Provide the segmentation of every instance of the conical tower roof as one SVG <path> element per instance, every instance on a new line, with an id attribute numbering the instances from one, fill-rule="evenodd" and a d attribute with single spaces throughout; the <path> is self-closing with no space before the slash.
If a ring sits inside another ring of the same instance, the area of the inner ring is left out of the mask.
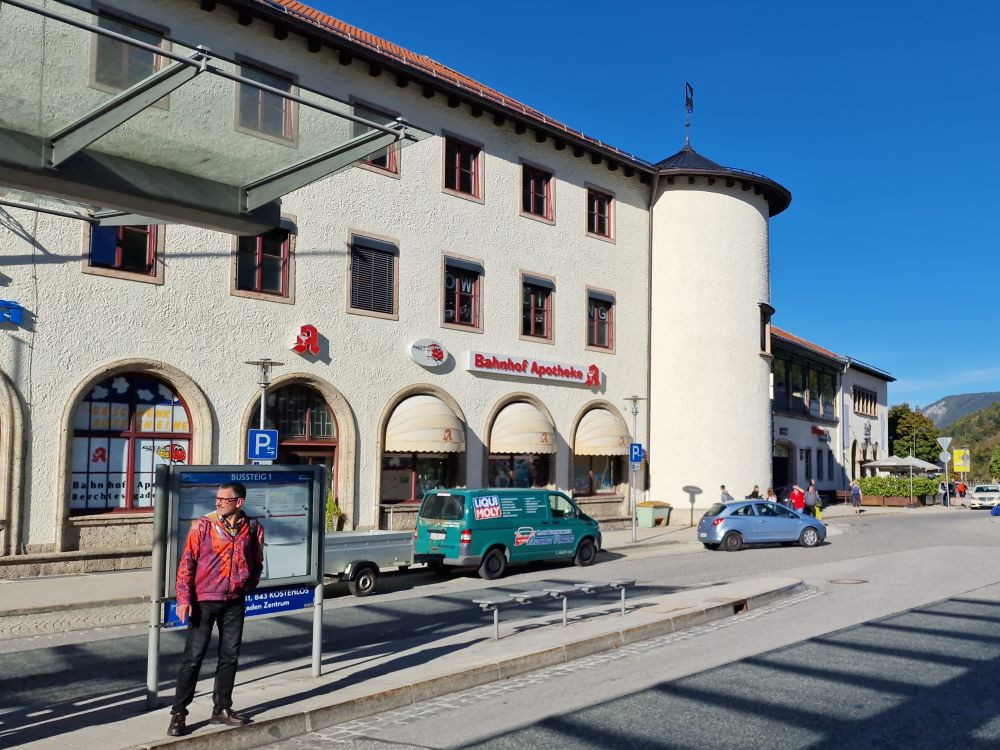
<path id="1" fill-rule="evenodd" d="M 689 177 L 704 176 L 711 178 L 725 178 L 727 186 L 741 185 L 744 190 L 753 190 L 757 194 L 763 195 L 769 204 L 769 216 L 774 216 L 787 208 L 791 201 L 791 193 L 780 184 L 763 175 L 744 170 L 723 166 L 701 155 L 687 143 L 681 150 L 657 163 L 655 167 L 657 174 L 672 183 L 674 178 L 685 176 Z"/>

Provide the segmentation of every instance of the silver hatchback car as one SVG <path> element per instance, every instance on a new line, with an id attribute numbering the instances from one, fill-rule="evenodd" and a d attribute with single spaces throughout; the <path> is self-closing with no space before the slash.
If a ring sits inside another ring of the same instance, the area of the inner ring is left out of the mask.
<path id="1" fill-rule="evenodd" d="M 706 548 L 714 550 L 739 551 L 744 545 L 766 543 L 798 543 L 804 547 L 813 547 L 825 540 L 827 532 L 824 524 L 820 521 L 775 503 L 759 500 L 746 500 L 727 503 L 715 503 L 702 517 L 698 526 L 698 538 Z"/>

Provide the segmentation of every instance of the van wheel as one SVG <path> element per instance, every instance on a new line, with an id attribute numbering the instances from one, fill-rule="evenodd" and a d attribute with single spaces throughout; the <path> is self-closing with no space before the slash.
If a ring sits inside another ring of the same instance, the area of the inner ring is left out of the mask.
<path id="1" fill-rule="evenodd" d="M 495 580 L 500 578 L 504 575 L 507 565 L 507 561 L 503 552 L 497 548 L 490 549 L 482 560 L 478 572 L 481 578 L 488 580 Z"/>
<path id="2" fill-rule="evenodd" d="M 596 545 L 590 538 L 585 538 L 578 546 L 574 560 L 575 565 L 580 566 L 589 566 L 595 561 L 597 552 Z"/>
<path id="3" fill-rule="evenodd" d="M 377 571 L 372 566 L 364 566 L 358 570 L 351 580 L 348 581 L 348 587 L 351 594 L 358 597 L 363 597 L 374 593 L 377 576 Z"/>

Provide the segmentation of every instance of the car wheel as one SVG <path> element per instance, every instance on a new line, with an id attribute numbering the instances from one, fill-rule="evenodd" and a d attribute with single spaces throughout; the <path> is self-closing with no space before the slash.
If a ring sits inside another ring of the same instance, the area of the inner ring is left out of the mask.
<path id="1" fill-rule="evenodd" d="M 349 592 L 357 597 L 363 597 L 374 593 L 378 573 L 372 566 L 364 566 L 358 570 L 348 583 Z"/>
<path id="2" fill-rule="evenodd" d="M 703 543 L 703 545 L 706 549 L 711 550 L 717 550 L 719 548 L 719 544 L 709 543 Z"/>
<path id="3" fill-rule="evenodd" d="M 592 539 L 586 538 L 580 542 L 575 555 L 574 560 L 575 565 L 580 566 L 589 566 L 595 561 L 597 552 L 596 546 Z"/>
<path id="4" fill-rule="evenodd" d="M 495 580 L 500 578 L 504 575 L 507 565 L 507 561 L 505 555 L 500 549 L 494 548 L 489 551 L 482 560 L 478 572 L 481 578 L 488 580 Z"/>
<path id="5" fill-rule="evenodd" d="M 729 532 L 723 539 L 721 545 L 722 549 L 729 552 L 739 551 L 743 545 L 743 540 L 741 535 L 737 532 Z"/>
<path id="6" fill-rule="evenodd" d="M 819 544 L 820 538 L 819 533 L 813 526 L 806 527 L 801 533 L 799 540 L 800 545 L 804 547 L 814 547 Z"/>

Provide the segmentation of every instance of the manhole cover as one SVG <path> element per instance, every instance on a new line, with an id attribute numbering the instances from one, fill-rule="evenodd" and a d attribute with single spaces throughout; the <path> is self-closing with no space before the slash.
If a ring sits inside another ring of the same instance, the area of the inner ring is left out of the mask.
<path id="1" fill-rule="evenodd" d="M 835 579 L 827 581 L 832 584 L 849 585 L 865 584 L 869 581 L 862 579 Z"/>

